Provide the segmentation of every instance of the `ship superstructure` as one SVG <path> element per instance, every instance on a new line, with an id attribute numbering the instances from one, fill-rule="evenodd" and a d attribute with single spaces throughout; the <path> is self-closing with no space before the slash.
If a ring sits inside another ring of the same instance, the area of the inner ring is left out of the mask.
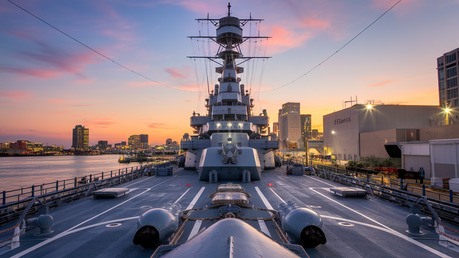
<path id="1" fill-rule="evenodd" d="M 189 58 L 207 58 L 220 64 L 215 70 L 221 76 L 206 100 L 207 114 L 202 116 L 193 112 L 190 123 L 196 134 L 192 136 L 190 140 L 185 140 L 181 142 L 182 149 L 187 151 L 185 163 L 185 168 L 198 170 L 200 180 L 216 181 L 221 179 L 226 180 L 240 180 L 247 181 L 260 179 L 262 170 L 276 167 L 273 151 L 278 148 L 278 141 L 265 134 L 269 124 L 269 119 L 265 109 L 259 116 L 253 115 L 253 99 L 238 75 L 243 73 L 244 69 L 237 64 L 237 60 L 244 62 L 253 58 L 269 58 L 267 57 L 247 57 L 243 55 L 240 45 L 250 38 L 269 38 L 261 36 L 243 36 L 243 26 L 249 22 L 261 22 L 261 19 L 241 19 L 231 16 L 231 7 L 228 3 L 228 15 L 219 19 L 198 19 L 198 21 L 210 21 L 216 28 L 216 36 L 191 36 L 191 38 L 207 38 L 218 44 L 219 48 L 215 56 L 193 56 Z"/>

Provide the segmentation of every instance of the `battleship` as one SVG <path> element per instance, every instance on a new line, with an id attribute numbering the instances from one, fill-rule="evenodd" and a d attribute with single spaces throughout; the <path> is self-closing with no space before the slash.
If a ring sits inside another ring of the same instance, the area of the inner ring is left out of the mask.
<path id="1" fill-rule="evenodd" d="M 227 16 L 219 19 L 206 19 L 216 26 L 216 36 L 208 36 L 221 47 L 215 57 L 204 57 L 222 60 L 216 71 L 221 76 L 206 101 L 207 113 L 204 117 L 193 113 L 190 123 L 197 134 L 181 143 L 183 149 L 187 151 L 182 167 L 167 164 L 153 168 L 144 167 L 130 173 L 119 175 L 83 185 L 84 192 L 73 191 L 79 198 L 72 198 L 56 192 L 23 200 L 27 207 L 21 216 L 1 226 L 0 250 L 1 257 L 422 257 L 458 257 L 457 239 L 445 233 L 445 227 L 457 232 L 457 226 L 439 218 L 427 198 L 415 197 L 400 190 L 372 186 L 353 177 L 335 175 L 323 168 L 307 175 L 300 169 L 288 174 L 285 166 L 279 166 L 274 152 L 278 147 L 278 142 L 265 134 L 269 123 L 267 112 L 254 116 L 251 98 L 238 76 L 244 71 L 235 60 L 247 60 L 238 47 L 250 37 L 242 34 L 244 24 L 260 19 L 241 19 L 232 16 L 229 4 Z M 421 211 L 419 207 L 424 201 L 431 208 L 431 215 Z M 28 208 L 42 207 L 29 215 Z M 57 200 L 70 200 L 56 205 Z M 403 204 L 410 203 L 411 209 Z"/>

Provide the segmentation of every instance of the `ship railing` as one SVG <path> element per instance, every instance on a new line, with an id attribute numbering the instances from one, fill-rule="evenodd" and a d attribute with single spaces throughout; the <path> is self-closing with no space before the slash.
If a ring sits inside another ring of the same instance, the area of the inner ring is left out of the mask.
<path id="1" fill-rule="evenodd" d="M 403 180 L 398 180 L 390 178 L 378 178 L 373 175 L 365 174 L 356 174 L 344 169 L 318 165 L 315 170 L 317 175 L 330 180 L 344 185 L 360 187 L 367 190 L 371 195 L 386 199 L 408 207 L 414 203 L 418 203 L 420 198 L 428 201 L 429 205 L 422 205 L 421 210 L 427 214 L 432 214 L 428 206 L 430 205 L 441 218 L 446 219 L 455 223 L 459 223 L 459 195 L 450 190 L 448 193 L 435 191 L 439 189 L 426 189 L 425 185 L 422 185 L 410 182 L 405 184 Z"/>
<path id="2" fill-rule="evenodd" d="M 165 162 L 167 163 L 158 164 L 154 166 L 150 165 L 131 167 L 117 170 L 91 174 L 86 176 L 63 180 L 58 180 L 54 182 L 31 186 L 2 192 L 2 204 L 0 207 L 0 226 L 11 222 L 18 219 L 21 214 L 27 207 L 32 200 L 36 200 L 32 206 L 28 211 L 28 215 L 34 214 L 38 212 L 42 209 L 44 204 L 50 208 L 56 207 L 90 195 L 95 190 L 122 184 L 144 176 L 151 175 L 154 173 L 154 167 L 164 167 L 171 166 L 172 162 Z"/>

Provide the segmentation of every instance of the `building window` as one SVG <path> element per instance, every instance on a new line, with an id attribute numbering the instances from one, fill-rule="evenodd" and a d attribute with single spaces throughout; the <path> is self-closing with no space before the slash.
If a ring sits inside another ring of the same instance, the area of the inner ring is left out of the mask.
<path id="1" fill-rule="evenodd" d="M 440 102 L 444 102 L 445 100 L 445 92 L 443 91 L 441 92 L 440 93 Z"/>
<path id="2" fill-rule="evenodd" d="M 448 63 L 452 62 L 456 60 L 456 53 L 452 53 L 454 54 L 447 55 L 446 58 L 446 63 Z"/>
<path id="3" fill-rule="evenodd" d="M 439 88 L 440 90 L 444 90 L 445 88 L 445 84 L 444 80 L 441 80 L 439 83 Z"/>
<path id="4" fill-rule="evenodd" d="M 448 90 L 447 93 L 447 99 L 450 100 L 448 99 L 453 99 L 458 97 L 458 89 L 456 88 L 454 89 Z"/>
<path id="5" fill-rule="evenodd" d="M 444 69 L 442 68 L 438 70 L 438 76 L 439 80 L 443 80 L 444 78 Z"/>
<path id="6" fill-rule="evenodd" d="M 436 67 L 440 67 L 444 65 L 444 61 L 443 57 L 439 58 L 438 57 L 437 64 L 438 66 Z"/>
<path id="7" fill-rule="evenodd" d="M 457 75 L 457 68 L 455 67 L 453 67 L 446 70 L 446 78 L 449 78 Z"/>
<path id="8" fill-rule="evenodd" d="M 447 80 L 447 87 L 448 89 L 454 87 L 458 85 L 457 78 L 458 77 Z"/>

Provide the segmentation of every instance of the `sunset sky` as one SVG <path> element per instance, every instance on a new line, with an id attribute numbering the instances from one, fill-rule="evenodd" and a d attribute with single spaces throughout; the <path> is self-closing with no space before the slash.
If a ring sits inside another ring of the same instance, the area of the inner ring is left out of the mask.
<path id="1" fill-rule="evenodd" d="M 219 18 L 227 14 L 227 1 L 167 0 L 156 1 L 108 0 L 89 1 L 53 0 L 44 1 L 10 0 L 82 43 L 77 42 L 6 0 L 0 1 L 0 142 L 27 140 L 70 147 L 72 130 L 77 123 L 89 128 L 91 146 L 99 140 L 108 140 L 110 144 L 125 141 L 131 134 L 149 134 L 150 144 L 163 144 L 167 137 L 179 141 L 184 133 L 193 134 L 188 121 L 193 111 L 205 114 L 204 100 L 207 94 L 207 78 L 211 87 L 218 81 L 213 66 L 206 73 L 207 61 L 186 58 L 211 52 L 216 48 L 209 47 L 207 41 L 191 40 L 186 36 L 215 34 L 215 27 L 204 22 L 198 23 L 195 18 Z M 376 103 L 409 105 L 438 105 L 436 58 L 459 47 L 459 0 L 404 0 L 330 59 L 306 75 L 302 76 L 334 53 L 399 0 L 231 0 L 233 16 L 241 18 L 264 18 L 263 23 L 244 26 L 244 35 L 267 35 L 273 38 L 250 43 L 244 50 L 246 55 L 267 55 L 273 58 L 245 63 L 245 73 L 239 75 L 255 100 L 255 115 L 267 108 L 271 123 L 277 121 L 277 112 L 284 102 L 301 102 L 301 113 L 312 114 L 313 128 L 322 129 L 322 116 L 343 108 L 343 102 L 357 96 L 359 104 L 373 99 Z M 90 51 L 84 44 L 98 52 Z"/>

